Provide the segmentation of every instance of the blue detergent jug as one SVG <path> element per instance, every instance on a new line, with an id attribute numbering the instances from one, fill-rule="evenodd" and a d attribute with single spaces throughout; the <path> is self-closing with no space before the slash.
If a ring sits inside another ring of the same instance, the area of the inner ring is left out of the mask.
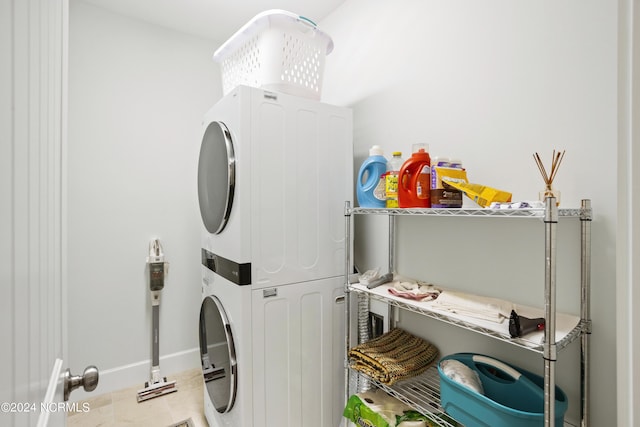
<path id="1" fill-rule="evenodd" d="M 386 208 L 385 180 L 384 176 L 386 172 L 387 159 L 383 155 L 383 149 L 375 144 L 369 151 L 370 156 L 364 161 L 360 168 L 357 180 L 356 189 L 358 203 L 360 207 L 375 208 Z"/>

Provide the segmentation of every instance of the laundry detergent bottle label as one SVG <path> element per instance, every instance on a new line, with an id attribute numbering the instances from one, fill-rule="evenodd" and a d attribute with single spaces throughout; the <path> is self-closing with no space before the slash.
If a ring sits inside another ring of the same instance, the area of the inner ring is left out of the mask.
<path id="1" fill-rule="evenodd" d="M 416 195 L 418 199 L 429 199 L 430 193 L 429 188 L 430 190 L 430 166 L 426 165 L 422 167 L 422 168 L 418 176 L 416 186 Z"/>
<path id="2" fill-rule="evenodd" d="M 384 203 L 386 207 L 386 191 L 385 187 L 386 179 L 386 173 L 381 175 L 379 181 L 378 179 L 378 184 L 374 190 L 373 195 L 376 199 L 381 201 L 384 202 Z"/>

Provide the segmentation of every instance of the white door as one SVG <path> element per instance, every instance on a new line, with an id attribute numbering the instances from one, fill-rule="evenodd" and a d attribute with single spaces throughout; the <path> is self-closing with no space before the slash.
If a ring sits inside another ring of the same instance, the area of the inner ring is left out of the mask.
<path id="1" fill-rule="evenodd" d="M 66 137 L 66 69 L 68 14 L 68 0 L 0 0 L 0 199 L 0 280 L 2 295 L 0 299 L 0 326 L 2 347 L 0 357 L 0 426 L 64 426 L 68 409 L 63 402 L 62 379 L 66 346 L 64 170 L 64 149 Z"/>

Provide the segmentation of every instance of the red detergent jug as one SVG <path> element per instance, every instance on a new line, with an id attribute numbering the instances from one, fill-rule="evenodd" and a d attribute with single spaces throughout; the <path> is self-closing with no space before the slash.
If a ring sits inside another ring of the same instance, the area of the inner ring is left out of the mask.
<path id="1" fill-rule="evenodd" d="M 430 158 L 427 144 L 415 144 L 413 147 L 413 153 L 411 157 L 405 161 L 400 170 L 398 177 L 398 204 L 400 208 L 409 208 L 413 207 L 426 208 L 431 207 L 430 198 Z"/>

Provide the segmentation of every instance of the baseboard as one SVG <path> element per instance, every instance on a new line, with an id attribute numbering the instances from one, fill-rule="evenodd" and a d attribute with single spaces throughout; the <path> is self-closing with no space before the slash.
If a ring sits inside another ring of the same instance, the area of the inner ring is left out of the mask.
<path id="1" fill-rule="evenodd" d="M 75 390 L 70 397 L 70 401 L 80 401 L 92 398 L 100 395 L 127 388 L 139 386 L 140 389 L 144 388 L 145 381 L 149 381 L 151 366 L 151 359 L 146 360 L 110 369 L 101 370 L 99 374 L 99 382 L 97 388 L 92 392 L 86 392 L 81 388 Z M 188 370 L 200 367 L 199 354 L 199 347 L 159 357 L 161 374 L 171 380 L 172 375 Z"/>

